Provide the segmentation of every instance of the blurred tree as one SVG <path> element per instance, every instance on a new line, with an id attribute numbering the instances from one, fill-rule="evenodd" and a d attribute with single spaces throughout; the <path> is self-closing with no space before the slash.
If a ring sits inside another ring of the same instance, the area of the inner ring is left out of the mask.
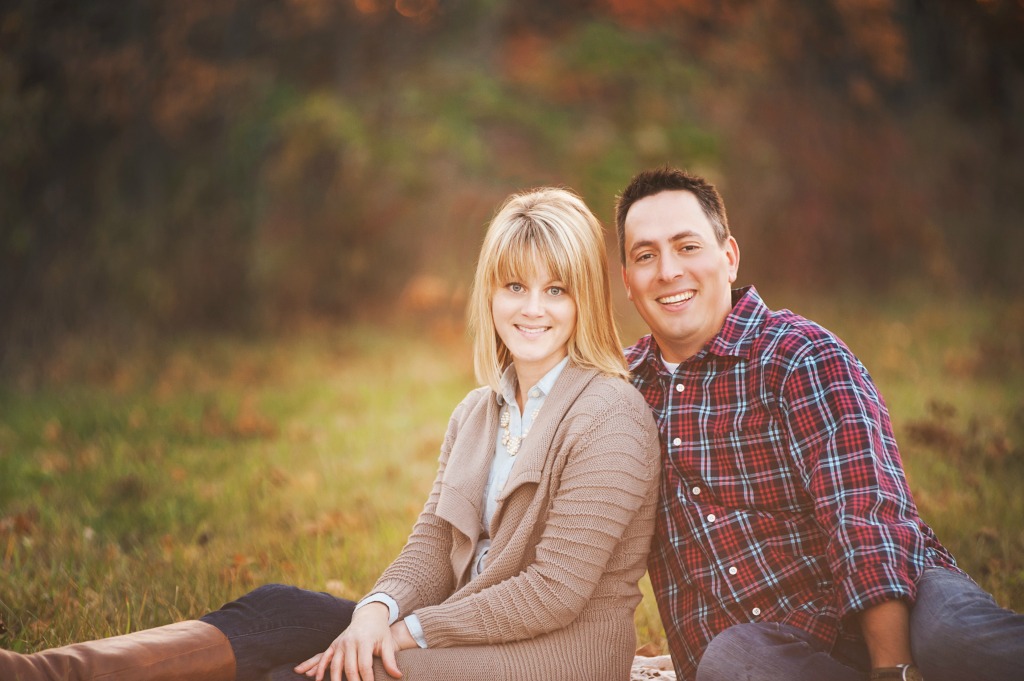
<path id="1" fill-rule="evenodd" d="M 393 299 L 412 273 L 432 273 L 454 289 L 467 278 L 489 213 L 510 190 L 550 182 L 578 189 L 607 221 L 614 193 L 639 169 L 668 161 L 709 175 L 722 186 L 744 249 L 744 276 L 802 286 L 852 285 L 882 290 L 909 281 L 1022 291 L 1024 235 L 1013 227 L 1024 219 L 1024 166 L 1019 162 L 1024 127 L 1024 8 L 1013 0 L 724 0 L 714 3 L 683 0 L 209 0 L 205 3 L 12 0 L 0 7 L 0 348 L 0 366 L 18 356 L 10 352 L 91 327 L 120 332 L 208 327 L 269 328 L 309 314 L 343 317 Z"/>
<path id="2" fill-rule="evenodd" d="M 602 0 L 607 12 L 636 29 L 670 34 L 705 75 L 709 87 L 699 98 L 706 124 L 723 142 L 719 168 L 734 221 L 747 247 L 747 275 L 798 284 L 852 283 L 881 291 L 905 280 L 1020 291 L 1024 276 L 1015 264 L 1024 254 L 1024 236 L 1003 227 L 1024 219 L 1024 167 L 1019 163 L 1024 120 L 1024 6 L 1011 0 L 938 1 L 888 0 L 830 0 L 823 2 L 727 0 L 722 2 Z"/>

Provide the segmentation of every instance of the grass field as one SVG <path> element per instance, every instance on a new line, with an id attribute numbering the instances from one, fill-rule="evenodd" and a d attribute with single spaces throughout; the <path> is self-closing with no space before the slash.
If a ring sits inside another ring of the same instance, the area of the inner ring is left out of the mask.
<path id="1" fill-rule="evenodd" d="M 198 615 L 263 583 L 280 581 L 358 599 L 400 548 L 428 490 L 449 411 L 474 384 L 466 341 L 454 325 L 433 324 L 426 330 L 355 325 L 342 329 L 309 329 L 287 337 L 257 341 L 235 338 L 179 340 L 130 349 L 70 341 L 43 368 L 0 385 L 0 647 L 23 651 L 135 630 Z M 1005 606 L 1024 611 L 1024 306 L 893 302 L 881 313 L 870 303 L 781 300 L 769 302 L 794 307 L 839 332 L 870 369 L 890 405 L 911 484 L 924 517 L 972 575 Z M 656 606 L 648 594 L 636 615 L 639 642 L 664 647 Z M 627 339 L 640 330 L 635 320 L 627 320 Z"/>

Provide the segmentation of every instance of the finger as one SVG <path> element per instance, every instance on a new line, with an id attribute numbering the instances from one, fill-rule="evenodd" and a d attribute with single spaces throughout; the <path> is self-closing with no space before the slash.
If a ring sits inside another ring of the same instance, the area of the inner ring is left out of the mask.
<path id="1" fill-rule="evenodd" d="M 384 645 L 381 656 L 382 662 L 385 670 L 392 678 L 401 678 L 402 674 L 397 664 L 394 645 Z"/>
<path id="2" fill-rule="evenodd" d="M 331 674 L 332 681 L 342 681 L 342 673 L 347 674 L 349 681 L 358 681 L 358 677 L 350 673 L 348 669 L 350 665 L 354 666 L 357 655 L 355 647 L 353 643 L 349 642 L 343 647 L 343 654 L 332 663 Z"/>
<path id="3" fill-rule="evenodd" d="M 374 656 L 372 646 L 366 646 L 360 650 L 360 654 L 357 662 L 360 676 L 354 678 L 358 678 L 362 681 L 374 681 L 373 664 Z"/>
<path id="4" fill-rule="evenodd" d="M 335 656 L 335 649 L 333 643 L 321 656 L 320 660 L 317 666 L 315 677 L 316 681 L 322 681 L 328 664 L 330 663 Z"/>
<path id="5" fill-rule="evenodd" d="M 353 645 L 350 656 L 346 660 L 344 666 L 348 681 L 364 681 L 360 671 L 360 664 L 365 655 L 365 648 L 369 647 L 369 653 L 372 659 L 372 644 L 365 644 L 361 643 L 357 646 Z"/>
<path id="6" fill-rule="evenodd" d="M 323 654 L 319 652 L 318 654 L 295 666 L 294 670 L 296 673 L 303 674 L 310 669 L 312 669 L 318 663 L 320 658 Z"/>

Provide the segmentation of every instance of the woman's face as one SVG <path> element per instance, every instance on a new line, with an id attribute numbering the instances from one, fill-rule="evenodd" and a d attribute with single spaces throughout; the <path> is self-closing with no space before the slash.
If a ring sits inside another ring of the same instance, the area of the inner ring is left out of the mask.
<path id="1" fill-rule="evenodd" d="M 510 352 L 521 384 L 531 386 L 567 355 L 567 345 L 575 329 L 577 312 L 575 302 L 566 290 L 564 283 L 553 277 L 544 264 L 538 264 L 533 275 L 506 282 L 492 296 L 492 315 L 497 333 Z"/>

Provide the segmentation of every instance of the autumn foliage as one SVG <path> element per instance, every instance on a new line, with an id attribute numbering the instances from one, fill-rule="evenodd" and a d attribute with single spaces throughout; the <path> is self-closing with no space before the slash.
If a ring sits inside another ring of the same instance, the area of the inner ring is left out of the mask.
<path id="1" fill-rule="evenodd" d="M 497 202 L 512 190 L 545 183 L 572 186 L 607 220 L 614 194 L 639 168 L 670 162 L 708 175 L 721 186 L 744 251 L 743 280 L 882 292 L 907 284 L 941 290 L 1023 290 L 1024 206 L 1024 7 L 1015 0 L 722 0 L 535 0 L 486 2 L 423 0 L 218 0 L 129 2 L 18 1 L 3 4 L 0 18 L 0 365 L 24 356 L 21 350 L 82 329 L 161 333 L 198 328 L 276 328 L 307 317 L 339 317 L 386 308 L 415 276 L 439 278 L 453 291 L 468 278 L 483 226 Z"/>

